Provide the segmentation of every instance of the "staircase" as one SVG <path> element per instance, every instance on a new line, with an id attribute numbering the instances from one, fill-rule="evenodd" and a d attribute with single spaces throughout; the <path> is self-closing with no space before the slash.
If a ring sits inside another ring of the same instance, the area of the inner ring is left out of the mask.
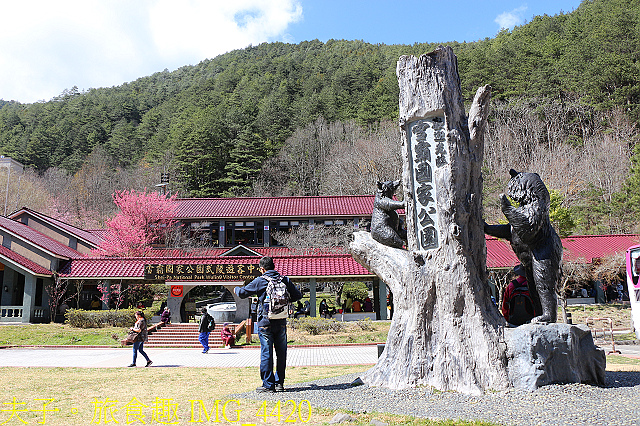
<path id="1" fill-rule="evenodd" d="M 199 334 L 198 329 L 200 324 L 194 323 L 181 323 L 175 324 L 171 323 L 160 327 L 149 332 L 148 340 L 145 344 L 145 347 L 191 348 L 200 348 L 202 347 L 198 339 Z M 209 344 L 211 348 L 216 348 L 223 347 L 223 343 L 220 336 L 222 328 L 222 324 L 216 324 L 215 329 L 209 334 Z"/>

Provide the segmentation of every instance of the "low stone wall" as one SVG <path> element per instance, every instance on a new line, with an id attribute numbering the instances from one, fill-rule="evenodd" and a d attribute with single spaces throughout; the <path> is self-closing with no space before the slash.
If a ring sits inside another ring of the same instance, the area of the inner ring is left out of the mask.
<path id="1" fill-rule="evenodd" d="M 570 305 L 595 304 L 595 298 L 590 297 L 586 298 L 579 297 L 577 298 L 567 298 L 567 305 Z"/>
<path id="2" fill-rule="evenodd" d="M 354 321 L 361 320 L 366 318 L 370 318 L 372 320 L 376 320 L 376 312 L 360 312 L 358 313 L 347 313 L 343 314 L 337 313 L 332 316 L 332 318 L 337 320 L 344 321 Z"/>

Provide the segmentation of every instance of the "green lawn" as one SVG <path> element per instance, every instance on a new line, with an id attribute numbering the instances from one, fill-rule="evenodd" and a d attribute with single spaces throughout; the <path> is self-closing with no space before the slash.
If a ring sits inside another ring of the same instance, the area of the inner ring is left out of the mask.
<path id="1" fill-rule="evenodd" d="M 227 394 L 253 390 L 259 381 L 258 368 L 133 368 L 20 368 L 0 367 L 0 376 L 7 378 L 0 390 L 0 403 L 5 404 L 0 416 L 0 424 L 39 424 L 68 426 L 94 424 L 168 424 L 187 425 L 195 423 L 240 424 L 328 424 L 335 414 L 345 412 L 318 408 L 300 402 L 288 401 L 278 410 L 275 402 L 230 399 Z M 458 426 L 494 426 L 488 422 L 436 421 L 383 413 L 349 414 L 357 420 L 348 424 L 368 425 L 375 419 L 393 425 Z M 323 378 L 364 371 L 362 366 L 338 366 L 322 367 L 287 367 L 287 383 L 309 382 Z M 16 404 L 15 416 L 11 418 L 11 404 Z M 292 411 L 294 403 L 299 410 Z"/>
<path id="2" fill-rule="evenodd" d="M 128 332 L 127 328 L 108 327 L 83 329 L 61 324 L 26 324 L 22 325 L 4 325 L 0 326 L 0 345 L 90 345 L 111 346 L 116 347 L 120 346 L 120 341 Z"/>

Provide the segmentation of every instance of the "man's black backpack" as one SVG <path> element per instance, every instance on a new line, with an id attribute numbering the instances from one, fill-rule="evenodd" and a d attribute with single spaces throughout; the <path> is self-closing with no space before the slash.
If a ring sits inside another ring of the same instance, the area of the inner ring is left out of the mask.
<path id="1" fill-rule="evenodd" d="M 216 325 L 215 321 L 213 317 L 207 313 L 203 315 L 205 315 L 205 319 L 204 320 L 206 324 L 207 331 L 210 332 L 214 330 Z"/>
<path id="2" fill-rule="evenodd" d="M 509 323 L 518 326 L 529 322 L 535 315 L 534 307 L 533 304 L 526 281 L 520 285 L 517 281 L 513 283 L 517 286 L 512 293 L 509 303 Z"/>

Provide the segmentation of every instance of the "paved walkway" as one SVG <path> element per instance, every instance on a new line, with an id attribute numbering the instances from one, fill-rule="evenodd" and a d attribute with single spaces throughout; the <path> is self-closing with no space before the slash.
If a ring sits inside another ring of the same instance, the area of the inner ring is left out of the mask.
<path id="1" fill-rule="evenodd" d="M 132 357 L 132 348 L 81 348 L 66 347 L 62 348 L 14 348 L 0 349 L 0 366 L 19 367 L 61 367 L 106 368 L 124 367 L 130 364 Z M 198 349 L 146 348 L 146 352 L 153 361 L 153 367 L 259 367 L 259 347 L 238 349 L 212 349 L 205 355 Z M 377 360 L 377 345 L 355 346 L 288 347 L 287 366 L 356 365 L 376 364 Z M 616 345 L 616 349 L 624 356 L 640 358 L 640 345 Z M 602 346 L 606 354 L 611 350 L 611 346 Z M 139 365 L 144 365 L 144 359 L 139 355 Z"/>
<path id="2" fill-rule="evenodd" d="M 106 368 L 123 367 L 131 364 L 132 348 L 67 348 L 14 348 L 0 349 L 0 366 L 23 367 L 67 367 Z M 212 349 L 205 355 L 198 349 L 144 348 L 146 352 L 153 362 L 153 367 L 258 367 L 260 359 L 259 348 L 233 349 Z M 293 366 L 372 364 L 377 363 L 377 348 L 374 344 L 365 346 L 331 346 L 298 348 L 289 346 L 287 354 L 287 366 Z M 138 366 L 144 365 L 144 358 L 138 354 Z"/>
<path id="3" fill-rule="evenodd" d="M 640 345 L 634 344 L 636 345 L 629 345 L 615 344 L 615 350 L 620 352 L 622 355 L 634 358 L 640 358 Z M 609 354 L 612 349 L 612 345 L 600 345 L 601 348 L 604 349 L 606 354 Z"/>

